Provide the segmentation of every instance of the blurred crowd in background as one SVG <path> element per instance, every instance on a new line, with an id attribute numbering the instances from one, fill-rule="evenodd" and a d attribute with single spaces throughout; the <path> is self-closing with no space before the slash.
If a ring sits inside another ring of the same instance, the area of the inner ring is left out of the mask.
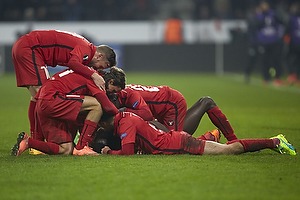
<path id="1" fill-rule="evenodd" d="M 176 13 L 177 17 L 183 20 L 193 20 L 222 19 L 246 19 L 247 15 L 259 4 L 260 0 L 43 0 L 0 0 L 0 21 L 88 21 L 133 20 L 164 20 L 170 18 Z M 269 2 L 270 6 L 278 12 L 284 13 L 288 12 L 289 7 L 296 0 L 273 0 Z"/>
<path id="2" fill-rule="evenodd" d="M 75 21 L 79 22 L 88 21 L 136 21 L 140 20 L 148 21 L 161 20 L 165 21 L 165 31 L 164 42 L 168 44 L 179 44 L 184 43 L 182 35 L 182 21 L 187 20 L 197 21 L 206 20 L 213 20 L 218 28 L 221 20 L 244 20 L 247 24 L 247 29 L 246 33 L 238 29 L 232 30 L 233 42 L 240 38 L 248 43 L 248 60 L 245 71 L 246 79 L 248 83 L 254 67 L 258 62 L 261 63 L 262 73 L 264 84 L 268 84 L 274 78 L 273 85 L 280 86 L 285 84 L 282 80 L 283 71 L 288 71 L 288 76 L 287 80 L 289 84 L 293 84 L 300 85 L 300 0 L 235 0 L 48 0 L 44 1 L 38 0 L 0 0 L 0 22 L 30 22 L 63 21 L 70 22 Z"/>

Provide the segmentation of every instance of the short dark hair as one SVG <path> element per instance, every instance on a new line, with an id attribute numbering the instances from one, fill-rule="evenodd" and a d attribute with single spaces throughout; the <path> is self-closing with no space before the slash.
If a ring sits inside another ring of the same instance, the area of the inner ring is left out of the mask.
<path id="1" fill-rule="evenodd" d="M 121 69 L 116 67 L 111 67 L 109 71 L 102 70 L 98 70 L 99 73 L 103 75 L 103 79 L 105 80 L 106 84 L 108 84 L 109 80 L 113 79 L 113 85 L 121 87 L 121 89 L 124 89 L 126 84 L 126 76 L 125 72 Z M 107 88 L 107 85 L 106 86 Z"/>
<path id="2" fill-rule="evenodd" d="M 104 111 L 102 116 L 101 117 L 100 121 L 107 122 L 111 122 L 112 121 L 114 116 L 116 115 L 114 114 L 110 114 L 105 111 Z"/>
<path id="3" fill-rule="evenodd" d="M 116 66 L 117 65 L 116 56 L 116 55 L 113 49 L 107 45 L 101 45 L 97 47 L 97 51 L 100 52 L 102 52 L 105 56 L 108 61 L 109 61 L 110 67 Z"/>

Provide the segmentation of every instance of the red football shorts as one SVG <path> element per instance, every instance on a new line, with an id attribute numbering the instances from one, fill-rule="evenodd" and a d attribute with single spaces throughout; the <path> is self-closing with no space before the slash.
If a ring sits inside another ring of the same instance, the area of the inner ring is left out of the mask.
<path id="1" fill-rule="evenodd" d="M 182 133 L 181 145 L 181 149 L 184 151 L 182 153 L 186 154 L 203 155 L 203 153 L 205 145 L 206 140 L 197 139 L 191 136 L 191 135 L 184 132 L 180 132 Z"/>
<path id="2" fill-rule="evenodd" d="M 181 131 L 183 130 L 184 120 L 186 114 L 187 106 L 186 100 L 180 92 L 171 89 L 172 91 L 171 95 L 169 98 L 170 100 L 164 105 L 165 107 L 166 113 L 165 111 L 163 115 L 156 116 L 158 115 L 153 116 L 158 119 L 157 120 L 163 124 L 170 130 Z"/>
<path id="3" fill-rule="evenodd" d="M 17 40 L 13 46 L 12 51 L 12 57 L 15 69 L 17 85 L 19 87 L 24 87 L 28 85 L 42 85 L 48 78 L 49 80 L 49 73 L 46 65 L 43 58 L 42 57 L 39 53 L 34 50 L 32 50 L 28 44 L 26 36 L 23 36 Z"/>
<path id="4" fill-rule="evenodd" d="M 84 96 L 82 95 L 73 95 L 69 97 L 67 94 L 64 98 L 56 96 L 56 98 L 51 100 L 38 100 L 36 110 L 37 108 L 37 117 L 40 129 L 36 132 L 42 133 L 47 142 L 52 142 L 58 144 L 69 142 L 73 141 L 76 135 L 77 131 L 79 127 L 75 125 L 82 104 Z"/>

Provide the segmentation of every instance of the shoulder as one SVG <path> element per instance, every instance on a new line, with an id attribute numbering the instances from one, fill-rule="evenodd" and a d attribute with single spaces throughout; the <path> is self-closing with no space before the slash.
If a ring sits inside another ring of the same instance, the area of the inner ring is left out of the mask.
<path id="1" fill-rule="evenodd" d="M 121 90 L 120 92 L 116 93 L 117 97 L 120 98 L 126 98 L 128 93 L 126 90 Z"/>
<path id="2" fill-rule="evenodd" d="M 118 115 L 120 115 L 120 120 L 122 120 L 129 123 L 130 121 L 130 123 L 134 123 L 144 121 L 142 118 L 135 114 L 130 112 L 122 112 Z"/>

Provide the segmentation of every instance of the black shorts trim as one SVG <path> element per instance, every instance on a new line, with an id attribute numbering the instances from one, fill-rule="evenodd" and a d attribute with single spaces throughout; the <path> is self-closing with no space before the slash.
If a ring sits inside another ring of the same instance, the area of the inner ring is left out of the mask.
<path id="1" fill-rule="evenodd" d="M 141 135 L 137 133 L 136 136 L 143 140 L 144 142 L 148 144 L 148 147 L 149 145 L 152 149 L 163 152 L 171 152 L 179 154 L 180 153 L 189 154 L 193 154 L 189 152 L 188 152 L 181 148 L 179 149 L 162 149 L 158 148 L 153 145 L 152 144 L 151 142 Z"/>
<path id="2" fill-rule="evenodd" d="M 73 47 L 62 45 L 56 44 L 52 44 L 54 45 L 36 45 L 32 47 L 31 46 L 32 54 L 32 59 L 35 71 L 37 76 L 38 82 L 39 87 L 42 83 L 39 72 L 37 64 L 36 65 L 35 54 L 34 49 L 39 48 L 50 48 L 55 47 L 66 48 L 71 50 L 75 49 Z"/>
<path id="3" fill-rule="evenodd" d="M 175 131 L 179 130 L 178 129 L 178 118 L 177 120 L 178 116 L 178 109 L 177 104 L 174 103 L 169 101 L 163 101 L 159 102 L 155 101 L 146 101 L 147 104 L 153 104 L 157 105 L 164 104 L 169 104 L 174 107 L 175 111 L 175 120 L 174 118 L 175 122 Z"/>

